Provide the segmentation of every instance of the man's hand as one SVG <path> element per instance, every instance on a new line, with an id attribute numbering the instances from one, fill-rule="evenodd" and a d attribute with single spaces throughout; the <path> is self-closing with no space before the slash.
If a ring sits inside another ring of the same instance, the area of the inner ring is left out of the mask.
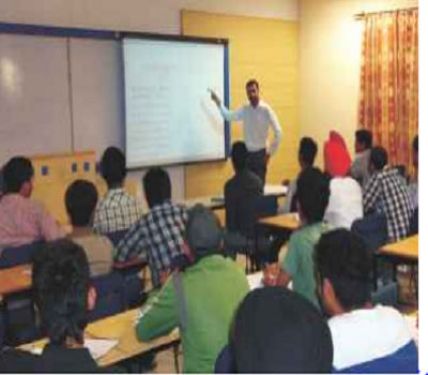
<path id="1" fill-rule="evenodd" d="M 211 99 L 215 102 L 217 106 L 220 106 L 221 105 L 221 101 L 219 97 L 217 95 L 213 90 L 209 90 L 211 94 Z"/>

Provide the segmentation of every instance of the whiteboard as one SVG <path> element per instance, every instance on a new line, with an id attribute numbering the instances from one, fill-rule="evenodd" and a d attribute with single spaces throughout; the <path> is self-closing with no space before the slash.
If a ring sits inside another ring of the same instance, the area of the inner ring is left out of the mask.
<path id="1" fill-rule="evenodd" d="M 23 154 L 27 155 L 53 153 L 71 151 L 71 129 L 67 53 L 67 45 L 64 38 L 0 34 L 0 166 L 12 156 Z"/>
<path id="2" fill-rule="evenodd" d="M 95 150 L 99 158 L 106 147 L 113 145 L 124 150 L 125 139 L 123 105 L 123 88 L 121 66 L 121 46 L 119 41 L 111 40 L 102 40 L 75 38 L 70 39 L 71 82 L 73 103 L 73 133 L 74 149 L 79 150 Z"/>

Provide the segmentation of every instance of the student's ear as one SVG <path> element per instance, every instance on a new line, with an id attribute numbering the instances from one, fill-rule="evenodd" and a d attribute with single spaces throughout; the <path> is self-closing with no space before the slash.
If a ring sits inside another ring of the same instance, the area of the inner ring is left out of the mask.
<path id="1" fill-rule="evenodd" d="M 90 311 L 94 309 L 96 304 L 97 294 L 96 289 L 92 286 L 91 286 L 88 291 L 87 300 L 87 307 L 88 311 Z"/>
<path id="2" fill-rule="evenodd" d="M 324 278 L 322 282 L 322 297 L 324 306 L 330 316 L 333 316 L 339 313 L 340 308 L 341 309 L 337 299 L 335 291 L 333 286 L 331 282 L 328 278 Z"/>

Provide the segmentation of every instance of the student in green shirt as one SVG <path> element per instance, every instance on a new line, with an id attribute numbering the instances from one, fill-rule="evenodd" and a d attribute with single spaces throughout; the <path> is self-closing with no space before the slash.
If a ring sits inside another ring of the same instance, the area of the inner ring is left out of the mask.
<path id="1" fill-rule="evenodd" d="M 319 308 L 319 304 L 316 295 L 316 286 L 314 274 L 314 265 L 313 258 L 314 248 L 322 234 L 328 230 L 327 226 L 323 222 L 324 213 L 328 204 L 330 192 L 328 178 L 317 168 L 307 168 L 300 175 L 297 182 L 297 205 L 300 218 L 302 224 L 302 228 L 293 233 L 288 244 L 288 250 L 286 255 L 278 272 L 273 272 L 269 268 L 265 274 L 264 281 L 265 285 L 278 285 L 287 287 L 292 280 L 293 283 L 293 290 L 301 294 Z"/>
<path id="2" fill-rule="evenodd" d="M 219 250 L 222 239 L 221 229 L 217 219 L 211 211 L 198 204 L 189 213 L 185 237 L 193 262 L 188 268 L 181 272 L 174 272 L 157 295 L 142 309 L 140 318 L 136 327 L 136 333 L 138 338 L 143 341 L 167 334 L 175 328 L 179 326 L 184 352 L 184 372 L 212 373 L 217 355 L 227 342 L 228 338 L 229 327 L 236 309 L 249 290 L 248 282 L 244 273 L 232 260 L 223 256 Z"/>

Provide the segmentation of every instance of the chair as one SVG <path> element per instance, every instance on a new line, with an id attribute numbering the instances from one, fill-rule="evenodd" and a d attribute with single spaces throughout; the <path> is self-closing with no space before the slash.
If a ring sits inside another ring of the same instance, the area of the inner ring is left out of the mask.
<path id="1" fill-rule="evenodd" d="M 105 234 L 110 240 L 114 246 L 117 246 L 122 238 L 124 237 L 128 230 L 129 229 L 126 229 L 124 230 L 117 231 Z"/>
<path id="2" fill-rule="evenodd" d="M 114 271 L 106 275 L 99 276 L 93 279 L 92 278 L 93 285 L 97 293 L 97 298 L 95 308 L 89 312 L 88 320 L 92 321 L 96 320 L 119 313 L 125 310 L 126 307 L 124 289 L 124 278 L 118 273 Z"/>
<path id="3" fill-rule="evenodd" d="M 31 263 L 34 255 L 41 247 L 44 243 L 44 241 L 38 241 L 33 243 L 28 244 L 17 247 L 12 247 L 3 249 L 0 254 L 0 268 L 7 268 L 12 267 L 23 264 Z"/>

